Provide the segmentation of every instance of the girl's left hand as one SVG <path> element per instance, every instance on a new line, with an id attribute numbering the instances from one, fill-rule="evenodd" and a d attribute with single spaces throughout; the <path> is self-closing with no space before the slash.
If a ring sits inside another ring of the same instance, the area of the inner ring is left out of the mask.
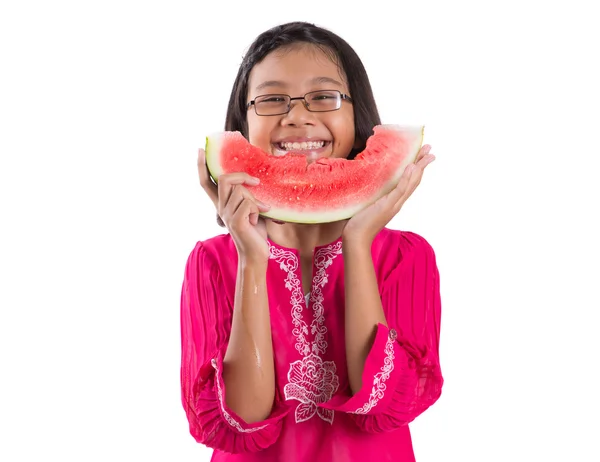
<path id="1" fill-rule="evenodd" d="M 412 194 L 420 183 L 425 167 L 435 160 L 435 156 L 430 153 L 431 145 L 424 145 L 420 150 L 414 163 L 408 165 L 402 175 L 396 188 L 378 200 L 349 219 L 343 230 L 343 236 L 346 240 L 364 242 L 370 244 L 376 236 L 400 210 L 405 202 Z"/>

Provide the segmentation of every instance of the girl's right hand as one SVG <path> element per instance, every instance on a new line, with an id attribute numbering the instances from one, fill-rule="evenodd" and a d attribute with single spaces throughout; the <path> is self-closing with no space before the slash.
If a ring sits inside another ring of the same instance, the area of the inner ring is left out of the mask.
<path id="1" fill-rule="evenodd" d="M 257 186 L 258 180 L 243 172 L 220 175 L 216 186 L 211 179 L 206 165 L 204 149 L 199 149 L 198 162 L 198 169 L 200 184 L 215 206 L 219 216 L 231 234 L 237 248 L 239 257 L 248 263 L 267 263 L 269 256 L 269 249 L 265 221 L 258 213 L 269 211 L 269 206 L 256 199 L 244 185 Z"/>

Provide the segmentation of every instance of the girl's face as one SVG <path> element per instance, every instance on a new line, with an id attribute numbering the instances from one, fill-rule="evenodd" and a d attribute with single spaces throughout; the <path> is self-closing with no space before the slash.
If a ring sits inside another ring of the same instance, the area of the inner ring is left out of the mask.
<path id="1" fill-rule="evenodd" d="M 288 114 L 269 116 L 258 116 L 253 106 L 248 109 L 247 115 L 249 142 L 272 155 L 285 155 L 289 150 L 306 155 L 310 163 L 319 158 L 346 158 L 355 144 L 355 133 L 353 109 L 351 102 L 342 100 L 340 109 L 328 112 L 309 112 L 301 100 L 293 100 Z M 344 94 L 349 94 L 346 78 L 335 63 L 322 51 L 315 46 L 304 44 L 283 50 L 274 50 L 253 68 L 249 76 L 247 102 L 254 100 L 258 96 L 269 94 L 284 94 L 294 97 L 302 96 L 309 92 L 319 90 L 338 90 Z"/>

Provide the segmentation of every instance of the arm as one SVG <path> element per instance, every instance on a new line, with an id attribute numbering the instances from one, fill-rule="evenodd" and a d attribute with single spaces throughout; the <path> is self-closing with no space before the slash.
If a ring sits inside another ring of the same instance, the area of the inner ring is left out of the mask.
<path id="1" fill-rule="evenodd" d="M 423 238 L 411 233 L 403 233 L 403 237 L 398 244 L 399 248 L 386 248 L 385 251 L 401 255 L 400 260 L 391 267 L 382 278 L 380 293 L 381 306 L 386 316 L 389 327 L 380 322 L 375 328 L 374 340 L 370 340 L 368 354 L 362 365 L 362 387 L 348 395 L 339 394 L 321 406 L 330 409 L 350 413 L 361 429 L 371 432 L 391 431 L 412 421 L 434 403 L 440 396 L 443 383 L 438 355 L 441 306 L 439 290 L 439 277 L 433 250 Z M 352 298 L 360 296 L 350 288 L 348 292 Z M 363 322 L 371 328 L 374 317 Z M 370 287 L 364 280 L 355 285 Z M 366 313 L 373 313 L 366 307 L 361 309 Z M 354 331 L 360 333 L 358 324 Z M 350 302 L 345 309 L 353 307 Z"/>
<path id="2" fill-rule="evenodd" d="M 343 240 L 343 245 L 345 285 L 345 338 L 348 375 L 350 387 L 353 395 L 363 387 L 362 378 L 366 359 L 372 347 L 379 324 L 388 325 L 384 314 L 371 253 L 371 242 L 367 240 Z"/>
<path id="3" fill-rule="evenodd" d="M 237 361 L 243 360 L 238 351 L 252 343 L 257 343 L 256 351 L 260 354 L 264 351 L 263 344 L 252 336 L 257 333 L 252 323 L 244 322 L 245 294 L 244 285 L 253 274 L 250 269 L 246 275 L 242 270 L 237 277 L 237 298 L 240 308 L 237 314 L 224 293 L 234 284 L 223 280 L 215 254 L 209 252 L 202 243 L 198 243 L 188 258 L 181 294 L 181 380 L 182 402 L 189 424 L 190 433 L 198 442 L 210 447 L 232 453 L 255 452 L 272 445 L 277 439 L 281 430 L 281 421 L 288 412 L 277 393 L 274 400 L 270 390 L 262 396 L 264 406 L 253 415 L 238 401 L 246 399 L 240 384 L 252 383 L 250 394 L 259 394 L 255 388 L 261 379 L 252 378 L 250 382 L 245 377 L 239 378 L 245 373 L 260 375 L 255 369 L 239 370 Z M 247 331 L 247 335 L 233 334 L 234 316 L 239 317 L 236 329 Z M 250 294 L 262 298 L 257 280 L 256 295 L 251 285 Z M 267 363 L 265 368 L 255 368 L 269 371 L 269 363 L 265 360 L 262 364 Z M 261 326 L 261 318 L 257 317 L 256 325 Z M 236 412 L 248 418 L 249 422 Z M 233 390 L 230 397 L 229 386 Z M 235 407 L 230 408 L 228 402 Z"/>
<path id="4" fill-rule="evenodd" d="M 240 260 L 237 273 L 236 291 L 229 344 L 223 362 L 223 377 L 227 390 L 227 405 L 248 423 L 262 421 L 270 415 L 273 405 L 275 394 L 274 364 L 269 310 L 267 297 L 266 278 L 266 265 L 256 264 L 252 265 Z"/>

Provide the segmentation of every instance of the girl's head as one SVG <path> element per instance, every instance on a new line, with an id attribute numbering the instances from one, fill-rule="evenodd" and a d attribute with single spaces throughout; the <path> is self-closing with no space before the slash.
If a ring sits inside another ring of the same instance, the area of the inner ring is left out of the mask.
<path id="1" fill-rule="evenodd" d="M 325 142 L 318 156 L 352 158 L 365 147 L 367 138 L 372 134 L 373 127 L 381 123 L 369 80 L 361 60 L 347 42 L 332 32 L 308 23 L 294 22 L 275 27 L 259 35 L 246 53 L 233 86 L 226 117 L 225 130 L 239 131 L 252 143 L 275 155 L 282 154 L 289 142 L 299 142 L 310 139 Z M 311 93 L 315 99 L 310 103 L 311 95 L 306 96 L 312 109 L 331 109 L 324 112 L 309 112 L 301 100 L 291 100 L 288 113 L 272 115 L 261 115 L 287 111 L 284 98 L 282 110 L 272 110 L 281 107 L 282 98 L 264 95 L 287 95 L 293 98 L 303 97 L 306 93 L 332 89 L 333 93 Z M 315 152 L 319 144 L 299 145 Z"/>

